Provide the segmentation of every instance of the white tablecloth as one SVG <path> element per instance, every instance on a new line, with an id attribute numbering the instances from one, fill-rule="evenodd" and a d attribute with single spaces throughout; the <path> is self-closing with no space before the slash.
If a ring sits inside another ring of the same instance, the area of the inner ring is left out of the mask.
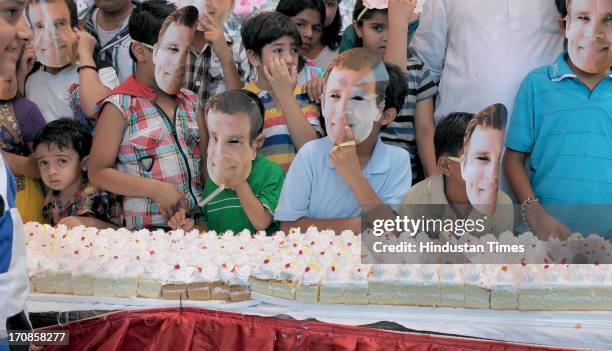
<path id="1" fill-rule="evenodd" d="M 612 349 L 612 312 L 532 312 L 393 306 L 308 304 L 276 298 L 252 292 L 253 300 L 234 303 L 222 301 L 199 301 L 183 300 L 182 305 L 186 307 L 197 307 L 216 310 L 222 310 L 244 314 L 266 316 L 288 315 L 296 319 L 314 318 L 320 321 L 349 325 L 362 325 L 385 321 L 395 322 L 407 328 L 420 331 L 442 333 L 498 340 L 545 345 L 608 350 Z M 108 298 L 104 297 L 42 294 L 32 293 L 27 303 L 28 312 L 143 309 L 145 308 L 178 307 L 180 301 L 137 298 Z"/>

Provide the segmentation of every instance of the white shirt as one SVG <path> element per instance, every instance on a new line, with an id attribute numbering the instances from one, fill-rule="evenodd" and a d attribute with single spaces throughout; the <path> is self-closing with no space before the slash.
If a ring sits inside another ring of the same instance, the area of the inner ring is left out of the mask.
<path id="1" fill-rule="evenodd" d="M 316 65 L 316 66 L 321 68 L 325 71 L 327 71 L 328 66 L 331 61 L 336 57 L 337 57 L 339 53 L 338 49 L 334 50 L 331 49 L 327 46 L 325 46 L 316 58 L 312 60 Z"/>
<path id="2" fill-rule="evenodd" d="M 558 21 L 560 17 L 553 0 L 427 0 L 420 17 L 420 23 L 410 46 L 419 58 L 428 65 L 434 81 L 439 82 L 439 93 L 436 103 L 436 121 L 452 112 L 468 112 L 475 113 L 487 106 L 498 102 L 503 103 L 508 109 L 511 116 L 515 97 L 521 82 L 530 71 L 536 68 L 553 62 L 563 47 L 563 38 L 559 32 Z"/>
<path id="3" fill-rule="evenodd" d="M 64 69 L 56 74 L 52 74 L 46 71 L 43 66 L 37 71 L 31 74 L 28 78 L 25 85 L 25 93 L 26 97 L 37 105 L 42 113 L 46 121 L 49 122 L 65 117 L 70 118 L 74 118 L 74 114 L 69 104 L 70 94 L 69 88 L 74 84 L 79 85 L 79 75 L 77 71 L 80 64 L 76 63 L 71 66 Z M 120 83 L 113 68 L 104 68 L 99 70 L 99 76 L 103 84 L 110 89 L 114 89 Z"/>

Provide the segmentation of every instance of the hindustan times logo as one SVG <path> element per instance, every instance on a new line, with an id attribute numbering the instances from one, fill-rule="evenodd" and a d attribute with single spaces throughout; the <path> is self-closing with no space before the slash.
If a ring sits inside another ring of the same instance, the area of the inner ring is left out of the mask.
<path id="1" fill-rule="evenodd" d="M 485 219 L 435 219 L 422 217 L 417 219 L 397 216 L 395 219 L 377 219 L 373 221 L 373 235 L 380 237 L 386 232 L 407 232 L 414 236 L 418 233 L 425 232 L 430 233 L 434 232 L 436 233 L 447 232 L 452 233 L 457 236 L 462 236 L 467 233 L 480 232 L 484 232 L 485 228 Z"/>

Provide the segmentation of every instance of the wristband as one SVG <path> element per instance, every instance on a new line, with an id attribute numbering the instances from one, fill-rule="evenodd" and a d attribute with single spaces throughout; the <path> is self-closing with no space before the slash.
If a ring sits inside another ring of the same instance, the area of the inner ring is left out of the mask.
<path id="1" fill-rule="evenodd" d="M 540 204 L 540 201 L 538 197 L 534 194 L 532 195 L 531 195 L 521 204 L 521 208 L 520 213 L 522 221 L 526 224 L 529 229 L 532 230 L 532 228 L 530 224 L 527 219 L 527 214 L 530 209 L 536 204 Z"/>
<path id="2" fill-rule="evenodd" d="M 92 69 L 96 71 L 97 73 L 98 71 L 97 67 L 90 65 L 82 65 L 77 68 L 77 73 L 81 73 L 79 72 L 83 69 Z"/>

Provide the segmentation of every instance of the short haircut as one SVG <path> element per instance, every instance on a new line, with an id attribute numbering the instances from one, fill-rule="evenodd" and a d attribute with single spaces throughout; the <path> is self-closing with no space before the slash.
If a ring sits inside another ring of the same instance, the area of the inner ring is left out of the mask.
<path id="1" fill-rule="evenodd" d="M 330 49 L 334 50 L 338 48 L 340 41 L 340 36 L 339 34 L 342 28 L 342 18 L 340 12 L 340 8 L 338 7 L 337 11 L 331 24 L 323 29 L 323 34 L 321 40 L 322 44 L 329 47 Z M 338 6 L 342 0 L 338 0 Z"/>
<path id="2" fill-rule="evenodd" d="M 566 4 L 566 0 L 555 0 L 555 4 L 557 9 L 559 13 L 561 18 L 565 18 L 567 16 L 568 12 L 567 6 Z"/>
<path id="3" fill-rule="evenodd" d="M 293 23 L 289 17 L 279 12 L 266 11 L 266 12 L 255 13 L 248 17 L 243 24 L 241 31 L 242 40 L 246 50 L 251 50 L 259 57 L 264 46 L 273 42 L 285 36 L 289 36 L 293 40 L 296 47 L 301 47 L 301 37 L 297 26 Z"/>
<path id="4" fill-rule="evenodd" d="M 206 106 L 206 116 L 212 110 L 230 115 L 234 115 L 239 112 L 243 112 L 248 116 L 250 123 L 249 142 L 251 143 L 255 141 L 257 137 L 263 130 L 263 123 L 265 110 L 263 105 L 257 95 L 249 91 L 242 89 L 238 90 L 232 90 L 217 94 L 210 98 Z"/>
<path id="5" fill-rule="evenodd" d="M 92 137 L 85 126 L 73 119 L 67 118 L 62 118 L 49 123 L 39 130 L 33 141 L 33 148 L 36 149 L 38 145 L 45 145 L 50 146 L 54 145 L 60 149 L 72 149 L 77 152 L 81 160 L 90 154 L 92 143 Z"/>
<path id="6" fill-rule="evenodd" d="M 136 4 L 128 23 L 129 33 L 132 40 L 151 45 L 155 45 L 157 43 L 160 30 L 163 22 L 176 8 L 174 5 L 165 0 L 149 0 Z M 134 62 L 136 60 L 130 49 L 130 53 Z"/>
<path id="7" fill-rule="evenodd" d="M 183 24 L 185 26 L 189 28 L 195 28 L 199 17 L 199 14 L 197 8 L 193 6 L 186 6 L 178 9 L 166 17 L 161 26 L 159 30 L 158 38 L 163 36 L 168 27 L 173 23 Z"/>
<path id="8" fill-rule="evenodd" d="M 324 81 L 326 82 L 329 76 L 334 69 L 346 69 L 354 71 L 359 71 L 363 69 L 368 69 L 372 71 L 376 82 L 376 86 L 377 104 L 385 100 L 385 94 L 389 81 L 389 77 L 382 60 L 377 54 L 370 50 L 365 48 L 354 48 L 343 52 L 331 61 L 324 76 Z"/>
<path id="9" fill-rule="evenodd" d="M 507 110 L 505 106 L 499 103 L 487 107 L 477 113 L 469 123 L 465 131 L 465 134 L 463 146 L 463 153 L 467 152 L 473 134 L 476 127 L 491 128 L 498 130 L 503 131 L 506 125 L 507 114 Z"/>
<path id="10" fill-rule="evenodd" d="M 463 148 L 465 132 L 469 123 L 475 115 L 471 113 L 461 112 L 453 112 L 442 119 L 438 124 L 435 130 L 434 137 L 435 156 L 437 160 L 442 156 L 459 157 Z"/>
<path id="11" fill-rule="evenodd" d="M 293 17 L 297 15 L 301 12 L 310 9 L 314 10 L 318 12 L 320 16 L 322 26 L 324 25 L 326 16 L 325 5 L 322 0 L 280 0 L 276 7 L 275 11 L 282 13 L 289 17 Z"/>
<path id="12" fill-rule="evenodd" d="M 60 2 L 64 2 L 69 10 L 70 22 L 71 27 L 74 28 L 78 26 L 78 11 L 77 6 L 74 0 L 30 0 L 28 4 L 28 10 L 30 5 L 37 4 L 53 3 Z M 27 14 L 30 11 L 26 11 Z M 29 21 L 29 14 L 28 19 Z"/>
<path id="13" fill-rule="evenodd" d="M 400 112 L 406 97 L 408 95 L 409 89 L 405 76 L 398 66 L 390 63 L 384 63 L 389 77 L 388 85 L 385 91 L 385 104 L 384 109 L 385 111 L 391 108 L 395 108 L 398 113 Z"/>

